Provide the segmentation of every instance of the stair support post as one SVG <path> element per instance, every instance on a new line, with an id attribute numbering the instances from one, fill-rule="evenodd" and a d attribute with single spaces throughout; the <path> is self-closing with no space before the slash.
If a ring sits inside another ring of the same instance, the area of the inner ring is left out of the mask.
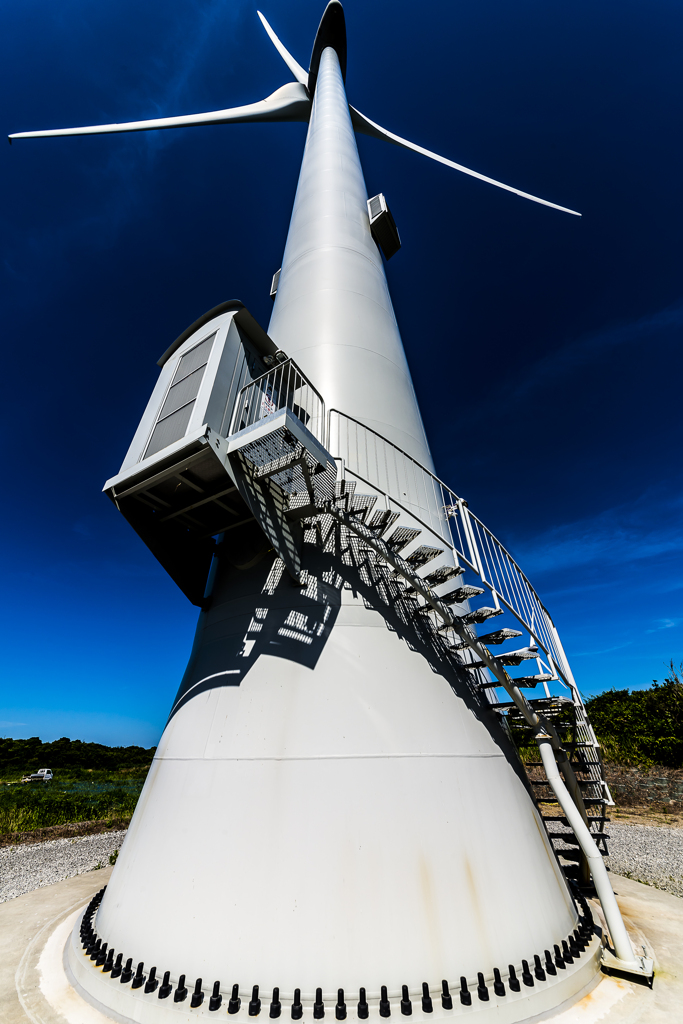
<path id="1" fill-rule="evenodd" d="M 559 745 L 554 751 L 556 759 L 570 795 L 586 826 L 590 832 L 589 820 L 578 781 L 576 775 L 563 746 Z M 582 885 L 589 885 L 591 876 L 590 863 L 582 847 L 580 853 L 579 867 L 580 881 Z"/>
<path id="2" fill-rule="evenodd" d="M 550 737 L 542 731 L 535 736 L 547 778 L 564 813 L 588 862 L 593 880 L 609 930 L 617 958 L 623 966 L 623 970 L 634 970 L 641 974 L 643 966 L 635 956 L 607 872 L 602 856 L 578 808 L 561 778 Z"/>

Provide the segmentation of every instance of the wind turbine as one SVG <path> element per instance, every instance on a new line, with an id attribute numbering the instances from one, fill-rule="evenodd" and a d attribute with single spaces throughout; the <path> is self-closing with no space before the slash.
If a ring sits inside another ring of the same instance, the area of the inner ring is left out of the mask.
<path id="1" fill-rule="evenodd" d="M 524 1021 L 572 999 L 593 983 L 601 961 L 648 976 L 653 965 L 633 952 L 596 844 L 604 817 L 588 813 L 575 772 L 552 719 L 559 705 L 550 695 L 532 702 L 522 692 L 555 679 L 566 687 L 578 741 L 583 788 L 600 810 L 612 800 L 600 770 L 598 747 L 552 620 L 518 565 L 460 498 L 436 478 L 381 261 L 401 244 L 383 195 L 368 199 L 355 141 L 356 130 L 408 148 L 517 195 L 572 215 L 576 212 L 495 181 L 390 133 L 349 105 L 345 94 L 346 34 L 342 4 L 332 0 L 322 16 L 307 73 L 258 15 L 295 80 L 255 104 L 203 114 L 125 123 L 14 134 L 10 139 L 264 121 L 305 121 L 310 126 L 268 333 L 236 299 L 218 305 L 185 330 L 159 360 L 162 372 L 121 469 L 104 489 L 190 599 L 202 608 L 192 654 L 109 886 L 93 900 L 68 946 L 68 964 L 79 991 L 120 1018 L 157 1022 L 181 1002 L 218 1009 L 240 1017 L 287 1012 L 294 1020 L 422 1013 L 445 1017 L 468 1005 L 480 1020 Z M 602 950 L 581 891 L 571 892 L 553 849 L 552 821 L 569 821 L 585 883 L 591 873 L 608 920 L 615 953 Z M 559 812 L 542 822 L 506 728 L 514 717 L 535 738 Z M 496 655 L 489 650 L 523 633 L 487 622 L 502 614 L 529 634 L 529 645 Z M 538 672 L 512 678 L 507 669 L 536 659 Z M 473 605 L 483 593 L 493 604 Z"/>
<path id="2" fill-rule="evenodd" d="M 15 139 L 118 133 L 185 127 L 256 122 L 309 122 L 321 55 L 326 46 L 338 47 L 341 74 L 344 81 L 346 76 L 346 37 L 345 20 L 341 3 L 331 0 L 319 27 L 312 54 L 310 68 L 307 73 L 281 42 L 262 13 L 257 13 L 269 37 L 297 82 L 287 83 L 264 99 L 248 105 L 203 113 L 111 124 L 16 133 L 9 135 L 10 144 Z M 383 128 L 349 104 L 349 113 L 355 131 L 411 150 L 468 175 L 532 201 L 580 217 L 578 212 L 532 195 L 459 164 L 407 140 Z"/>

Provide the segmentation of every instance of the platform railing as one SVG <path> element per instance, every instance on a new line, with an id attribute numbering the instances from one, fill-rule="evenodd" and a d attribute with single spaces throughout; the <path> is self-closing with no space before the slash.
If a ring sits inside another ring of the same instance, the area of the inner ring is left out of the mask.
<path id="1" fill-rule="evenodd" d="M 267 416 L 287 407 L 325 447 L 326 441 L 326 425 L 325 406 L 322 397 L 292 359 L 286 359 L 242 388 L 236 398 L 230 429 L 230 435 L 253 425 Z"/>

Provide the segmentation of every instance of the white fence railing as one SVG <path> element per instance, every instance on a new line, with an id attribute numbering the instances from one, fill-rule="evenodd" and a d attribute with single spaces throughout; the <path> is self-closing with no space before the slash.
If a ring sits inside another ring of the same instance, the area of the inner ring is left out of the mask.
<path id="1" fill-rule="evenodd" d="M 459 562 L 476 573 L 491 593 L 496 604 L 505 606 L 527 630 L 547 657 L 551 671 L 574 691 L 576 686 L 552 619 L 529 581 L 508 551 L 468 508 L 466 502 L 418 462 L 387 439 L 349 416 L 333 409 L 329 414 L 329 446 L 331 454 L 343 461 L 344 469 L 382 492 L 416 519 L 436 537 L 450 546 Z"/>

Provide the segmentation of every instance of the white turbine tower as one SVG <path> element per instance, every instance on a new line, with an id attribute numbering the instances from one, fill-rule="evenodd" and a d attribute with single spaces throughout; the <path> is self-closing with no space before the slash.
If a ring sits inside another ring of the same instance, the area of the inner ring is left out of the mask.
<path id="1" fill-rule="evenodd" d="M 202 607 L 193 652 L 108 888 L 93 901 L 67 948 L 73 984 L 117 1019 L 151 1022 L 194 1012 L 301 1019 L 476 1014 L 477 1020 L 522 1021 L 578 998 L 596 982 L 601 956 L 622 969 L 651 974 L 651 964 L 633 953 L 596 844 L 609 798 L 594 737 L 552 621 L 520 568 L 460 499 L 436 478 L 386 282 L 379 246 L 389 256 L 401 244 L 383 195 L 368 199 L 353 132 L 378 136 L 555 210 L 574 212 L 490 179 L 393 135 L 348 105 L 345 90 L 346 37 L 342 6 L 332 0 L 321 21 L 307 73 L 258 15 L 296 80 L 256 104 L 209 113 L 128 123 L 15 134 L 14 139 L 258 121 L 307 121 L 310 127 L 268 334 L 236 299 L 220 304 L 189 327 L 162 356 L 160 378 L 120 471 L 104 488 L 188 597 Z M 566 830 L 585 883 L 591 872 L 608 921 L 614 950 L 603 952 L 581 892 L 570 890 L 506 726 L 513 721 L 533 732 Z M 495 656 L 489 648 L 523 633 L 505 626 L 477 637 L 476 625 L 503 614 L 530 634 L 527 646 Z M 577 778 L 551 719 L 558 710 L 573 716 Z M 529 701 L 521 691 L 554 679 L 566 687 L 570 698 Z M 512 678 L 506 669 L 536 659 L 537 674 Z M 487 591 L 492 603 L 475 608 L 471 601 Z"/>

